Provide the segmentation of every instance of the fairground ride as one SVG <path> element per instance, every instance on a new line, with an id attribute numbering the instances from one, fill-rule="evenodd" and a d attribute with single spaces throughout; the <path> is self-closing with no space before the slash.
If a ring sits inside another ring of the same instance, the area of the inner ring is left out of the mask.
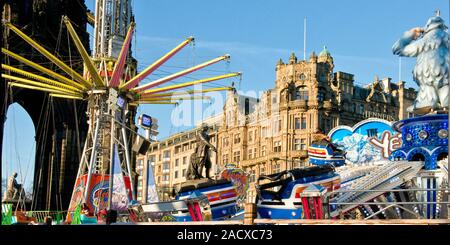
<path id="1" fill-rule="evenodd" d="M 97 0 L 94 25 L 94 40 L 93 55 L 90 56 L 80 40 L 71 22 L 67 17 L 63 17 L 63 22 L 76 48 L 83 60 L 84 72 L 80 74 L 40 44 L 24 33 L 19 28 L 8 22 L 3 23 L 3 27 L 13 32 L 51 62 L 52 68 L 45 67 L 8 50 L 2 47 L 2 54 L 38 71 L 40 75 L 2 63 L 2 77 L 8 84 L 9 89 L 29 89 L 48 93 L 50 97 L 55 99 L 84 100 L 88 102 L 87 114 L 88 118 L 88 132 L 83 149 L 69 211 L 81 203 L 92 203 L 92 186 L 96 177 L 101 176 L 109 181 L 108 200 L 103 206 L 111 209 L 113 178 L 109 178 L 113 173 L 115 158 L 122 171 L 129 180 L 129 199 L 134 201 L 135 195 L 131 175 L 131 156 L 129 144 L 130 134 L 130 125 L 134 124 L 134 112 L 137 106 L 144 104 L 176 104 L 178 100 L 186 100 L 205 99 L 204 93 L 215 91 L 232 90 L 233 86 L 217 87 L 184 91 L 173 91 L 180 89 L 228 78 L 240 76 L 238 72 L 225 74 L 193 81 L 161 86 L 176 79 L 222 61 L 229 61 L 230 55 L 224 55 L 194 66 L 144 84 L 140 83 L 182 49 L 195 40 L 191 36 L 150 65 L 138 73 L 136 68 L 137 62 L 131 55 L 130 46 L 135 27 L 131 10 L 131 4 L 129 0 Z M 97 212 L 100 207 L 89 205 L 90 210 Z M 82 189 L 76 188 L 81 183 Z"/>

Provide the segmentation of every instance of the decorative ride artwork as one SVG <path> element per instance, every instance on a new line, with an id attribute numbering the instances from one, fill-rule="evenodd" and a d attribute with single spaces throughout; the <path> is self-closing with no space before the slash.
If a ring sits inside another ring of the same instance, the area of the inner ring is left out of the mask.
<path id="1" fill-rule="evenodd" d="M 221 173 L 220 175 L 222 179 L 226 179 L 232 181 L 232 182 L 236 188 L 238 195 L 238 202 L 241 202 L 245 201 L 247 191 L 249 187 L 248 175 L 246 172 L 239 168 L 237 168 L 235 164 L 226 164 L 224 169 Z"/>
<path id="2" fill-rule="evenodd" d="M 346 157 L 346 162 L 357 164 L 382 160 L 387 160 L 393 151 L 401 147 L 402 142 L 401 135 L 392 128 L 392 123 L 388 121 L 380 119 L 371 118 L 360 122 L 352 127 L 344 126 L 339 126 L 330 131 L 328 135 L 333 143 L 337 145 L 341 149 L 347 152 Z"/>

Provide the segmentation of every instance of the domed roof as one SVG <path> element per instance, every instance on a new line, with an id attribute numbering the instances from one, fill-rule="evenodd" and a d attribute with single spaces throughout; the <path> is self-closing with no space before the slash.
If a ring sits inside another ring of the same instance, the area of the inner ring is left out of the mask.
<path id="1" fill-rule="evenodd" d="M 326 46 L 324 46 L 324 49 L 320 52 L 319 57 L 324 56 L 331 56 L 331 55 Z"/>

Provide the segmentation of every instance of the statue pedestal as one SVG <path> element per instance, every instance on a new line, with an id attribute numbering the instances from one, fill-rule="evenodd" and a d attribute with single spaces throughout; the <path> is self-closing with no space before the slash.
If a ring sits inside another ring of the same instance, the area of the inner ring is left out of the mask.
<path id="1" fill-rule="evenodd" d="M 433 170 L 437 169 L 437 161 L 442 159 L 448 156 L 448 114 L 429 114 L 427 115 L 410 118 L 396 122 L 393 126 L 394 129 L 402 134 L 402 147 L 394 151 L 391 156 L 392 160 L 423 161 L 425 162 L 424 168 L 427 170 Z"/>

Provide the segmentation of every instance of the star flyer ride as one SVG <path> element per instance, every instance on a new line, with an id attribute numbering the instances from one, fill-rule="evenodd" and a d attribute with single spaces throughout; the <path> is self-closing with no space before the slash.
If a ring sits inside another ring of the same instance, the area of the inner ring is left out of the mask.
<path id="1" fill-rule="evenodd" d="M 16 60 L 36 70 L 43 76 L 2 63 L 2 75 L 10 89 L 29 89 L 48 93 L 51 99 L 63 99 L 84 100 L 88 101 L 88 131 L 66 220 L 71 223 L 73 217 L 77 215 L 75 223 L 79 223 L 80 207 L 83 207 L 86 216 L 92 216 L 84 219 L 87 223 L 95 222 L 95 217 L 100 211 L 111 210 L 126 213 L 128 205 L 135 200 L 135 194 L 131 165 L 131 155 L 129 143 L 133 137 L 131 128 L 134 123 L 134 114 L 138 105 L 147 104 L 176 104 L 180 100 L 206 99 L 204 92 L 231 90 L 233 87 L 215 87 L 207 89 L 182 91 L 172 91 L 191 86 L 233 77 L 240 76 L 240 73 L 232 73 L 163 87 L 159 86 L 221 61 L 229 60 L 230 55 L 224 55 L 192 67 L 141 85 L 138 84 L 160 67 L 184 47 L 193 42 L 194 38 L 190 37 L 139 73 L 136 70 L 136 62 L 129 53 L 131 40 L 135 26 L 132 20 L 130 1 L 96 0 L 94 54 L 91 58 L 81 42 L 69 19 L 64 17 L 63 22 L 84 62 L 85 72 L 81 75 L 11 23 L 3 23 L 3 27 L 15 33 L 42 55 L 49 59 L 58 69 L 51 70 L 2 47 L 2 53 L 8 57 Z M 122 15 L 114 15 L 110 11 L 119 11 Z"/>

